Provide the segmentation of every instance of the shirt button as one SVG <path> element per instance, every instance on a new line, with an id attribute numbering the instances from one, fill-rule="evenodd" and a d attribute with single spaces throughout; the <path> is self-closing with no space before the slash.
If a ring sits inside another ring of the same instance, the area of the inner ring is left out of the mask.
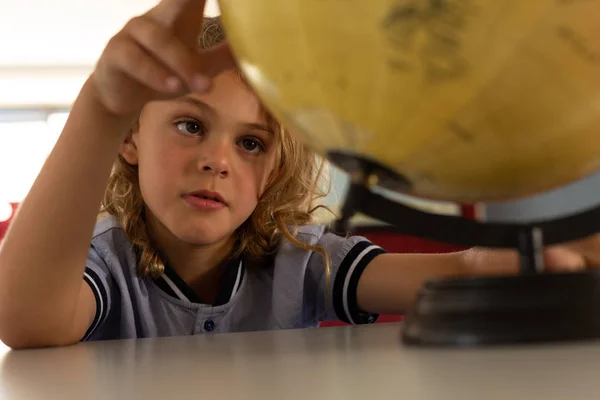
<path id="1" fill-rule="evenodd" d="M 204 326 L 205 331 L 210 332 L 214 331 L 215 325 L 214 321 L 209 319 L 205 321 Z"/>

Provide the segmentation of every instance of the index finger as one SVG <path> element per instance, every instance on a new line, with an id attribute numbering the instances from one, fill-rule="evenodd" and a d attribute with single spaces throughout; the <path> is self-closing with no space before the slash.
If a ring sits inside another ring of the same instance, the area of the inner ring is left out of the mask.
<path id="1" fill-rule="evenodd" d="M 201 32 L 204 16 L 205 0 L 161 0 L 158 4 L 146 13 L 147 16 L 166 28 L 172 29 L 176 37 L 186 45 L 191 48 L 196 47 L 197 37 Z"/>

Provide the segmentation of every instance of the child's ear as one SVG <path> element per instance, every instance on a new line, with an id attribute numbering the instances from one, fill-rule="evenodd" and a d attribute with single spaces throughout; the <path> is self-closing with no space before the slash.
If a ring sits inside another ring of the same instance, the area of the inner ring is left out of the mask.
<path id="1" fill-rule="evenodd" d="M 129 164 L 134 165 L 138 165 L 138 153 L 136 144 L 134 138 L 134 133 L 130 131 L 127 135 L 120 148 L 120 154 Z"/>

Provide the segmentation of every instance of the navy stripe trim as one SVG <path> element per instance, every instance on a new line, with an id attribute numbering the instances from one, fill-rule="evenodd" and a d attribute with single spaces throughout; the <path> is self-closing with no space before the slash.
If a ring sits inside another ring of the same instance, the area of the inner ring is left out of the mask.
<path id="1" fill-rule="evenodd" d="M 185 296 L 190 302 L 197 303 L 202 303 L 200 299 L 194 290 L 189 286 L 187 284 L 176 272 L 176 271 L 167 264 L 166 263 L 164 270 L 165 275 L 170 279 Z M 165 283 L 166 287 L 169 285 Z"/>
<path id="2" fill-rule="evenodd" d="M 235 290 L 239 290 L 243 277 L 244 268 L 242 259 L 238 257 L 238 258 L 232 260 L 226 265 L 220 289 L 213 305 L 216 306 L 227 304 L 230 300 Z M 236 283 L 238 276 L 240 273 L 240 282 L 236 288 Z"/>
<path id="3" fill-rule="evenodd" d="M 96 303 L 96 313 L 90 326 L 83 337 L 82 341 L 86 341 L 93 333 L 105 320 L 108 314 L 108 296 L 107 291 L 101 280 L 94 270 L 86 267 L 84 274 L 84 280 L 90 287 L 94 295 Z"/>
<path id="4" fill-rule="evenodd" d="M 359 309 L 357 299 L 357 293 L 358 283 L 362 274 L 367 266 L 376 256 L 386 253 L 386 251 L 368 241 L 361 241 L 354 245 L 354 247 L 350 250 L 341 263 L 335 278 L 333 292 L 333 303 L 336 314 L 341 321 L 351 324 L 365 324 L 375 322 L 379 316 L 378 314 L 365 312 Z"/>
<path id="5" fill-rule="evenodd" d="M 155 279 L 155 282 L 160 289 L 166 293 L 173 297 L 178 297 L 177 295 L 162 277 L 158 277 L 160 278 Z"/>
<path id="6" fill-rule="evenodd" d="M 382 248 L 373 248 L 365 255 L 361 259 L 358 263 L 349 279 L 349 283 L 347 291 L 347 301 L 350 312 L 351 320 L 356 324 L 366 324 L 373 323 L 378 319 L 379 315 L 374 313 L 367 313 L 359 309 L 357 299 L 357 292 L 359 280 L 365 269 L 376 256 L 386 253 Z"/>
<path id="7" fill-rule="evenodd" d="M 230 300 L 235 291 L 239 290 L 244 279 L 245 265 L 243 257 L 238 257 L 229 261 L 224 267 L 221 286 L 218 293 L 213 306 L 217 306 L 227 304 Z M 193 303 L 203 304 L 200 298 L 192 288 L 178 275 L 176 271 L 167 264 L 165 264 L 164 273 L 189 301 Z M 158 287 L 166 293 L 176 298 L 179 298 L 170 286 L 161 276 L 154 280 Z M 235 284 L 240 273 L 240 280 L 238 285 Z"/>

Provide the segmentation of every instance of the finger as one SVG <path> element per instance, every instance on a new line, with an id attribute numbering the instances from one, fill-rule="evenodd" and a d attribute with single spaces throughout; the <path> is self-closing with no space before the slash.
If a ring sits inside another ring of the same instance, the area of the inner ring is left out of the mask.
<path id="1" fill-rule="evenodd" d="M 106 53 L 110 55 L 109 64 L 114 68 L 124 73 L 143 85 L 159 93 L 167 95 L 177 93 L 181 91 L 183 86 L 180 80 L 169 70 L 158 62 L 138 45 L 124 35 L 115 38 L 111 44 L 112 51 Z"/>
<path id="2" fill-rule="evenodd" d="M 226 70 L 236 68 L 236 60 L 234 55 L 232 52 L 228 42 L 224 42 L 201 52 L 203 62 L 201 66 L 202 73 L 207 76 L 213 77 Z"/>
<path id="3" fill-rule="evenodd" d="M 130 21 L 125 30 L 128 34 L 154 58 L 176 74 L 192 89 L 197 92 L 203 92 L 209 88 L 209 79 L 199 74 L 200 57 L 197 52 L 188 49 L 167 29 L 147 18 L 139 17 Z"/>
<path id="4" fill-rule="evenodd" d="M 552 272 L 571 271 L 578 271 L 586 268 L 586 262 L 584 257 L 579 253 L 575 251 L 572 251 L 565 247 L 551 247 L 544 250 L 544 259 L 545 269 Z"/>
<path id="5" fill-rule="evenodd" d="M 567 243 L 566 243 L 561 247 L 565 247 L 572 251 L 580 253 L 585 260 L 588 267 L 593 268 L 600 268 L 600 235 L 595 234 L 590 236 L 583 238 Z"/>
<path id="6" fill-rule="evenodd" d="M 184 44 L 190 48 L 195 47 L 197 37 L 201 32 L 204 15 L 205 0 L 163 0 L 145 14 L 164 27 L 173 29 L 176 35 Z"/>

